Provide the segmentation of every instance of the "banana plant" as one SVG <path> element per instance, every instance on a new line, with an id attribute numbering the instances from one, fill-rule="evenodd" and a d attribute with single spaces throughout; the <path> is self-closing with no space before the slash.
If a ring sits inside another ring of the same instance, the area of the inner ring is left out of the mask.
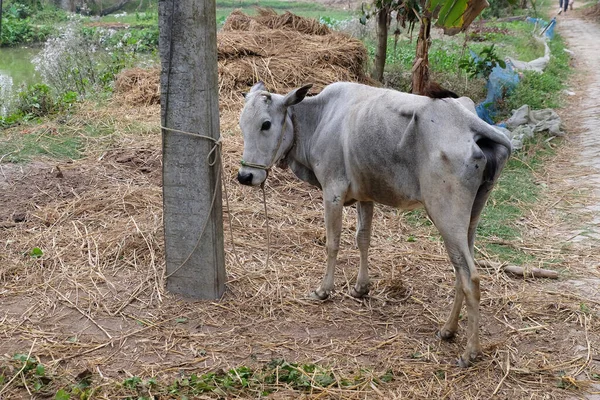
<path id="1" fill-rule="evenodd" d="M 429 81 L 429 70 L 428 53 L 431 40 L 430 33 L 432 22 L 436 27 L 443 28 L 445 35 L 454 35 L 467 29 L 472 22 L 489 4 L 487 0 L 376 0 L 367 8 L 363 4 L 361 22 L 366 23 L 366 19 L 377 14 L 378 44 L 375 60 L 375 70 L 373 77 L 378 80 L 382 80 L 387 48 L 387 37 L 392 11 L 396 11 L 396 17 L 403 27 L 408 23 L 410 32 L 418 21 L 420 26 L 415 59 L 412 69 L 412 92 L 418 94 L 425 94 Z"/>

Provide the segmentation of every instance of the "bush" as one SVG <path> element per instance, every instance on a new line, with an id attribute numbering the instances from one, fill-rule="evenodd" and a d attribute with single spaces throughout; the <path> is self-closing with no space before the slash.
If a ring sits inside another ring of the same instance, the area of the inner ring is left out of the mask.
<path id="1" fill-rule="evenodd" d="M 87 34 L 81 34 L 81 30 L 76 23 L 70 23 L 61 34 L 48 40 L 44 48 L 33 61 L 37 70 L 41 75 L 44 81 L 53 88 L 59 95 L 66 92 L 74 92 L 83 97 L 91 93 L 110 91 L 115 77 L 122 69 L 131 66 L 134 60 L 132 54 L 124 50 L 122 45 L 111 48 L 105 47 L 110 35 L 99 37 Z M 99 51 L 103 48 L 107 49 Z"/>
<path id="2" fill-rule="evenodd" d="M 119 30 L 94 27 L 83 27 L 81 31 L 85 39 L 94 43 L 101 47 L 119 49 L 126 52 L 142 53 L 155 51 L 158 47 L 158 43 L 159 33 L 158 26 L 142 28 L 133 28 L 129 30 Z"/>
<path id="3" fill-rule="evenodd" d="M 53 26 L 41 24 L 43 22 L 51 22 L 56 19 L 48 20 L 48 15 L 53 14 L 55 19 L 58 14 L 64 18 L 66 14 L 58 12 L 52 7 L 44 8 L 38 11 L 34 11 L 31 7 L 18 2 L 13 2 L 6 7 L 3 14 L 2 23 L 2 31 L 0 37 L 0 44 L 7 46 L 15 46 L 20 44 L 44 41 L 54 30 Z"/>
<path id="4" fill-rule="evenodd" d="M 77 100 L 77 94 L 73 92 L 68 91 L 58 96 L 54 95 L 51 88 L 47 85 L 43 84 L 37 84 L 29 86 L 26 90 L 19 93 L 18 97 L 16 114 L 26 118 L 35 118 L 57 113 L 66 109 Z"/>
<path id="5" fill-rule="evenodd" d="M 489 0 L 489 7 L 485 8 L 482 12 L 480 18 L 483 19 L 500 18 L 508 16 L 513 15 L 514 7 L 509 0 Z"/>

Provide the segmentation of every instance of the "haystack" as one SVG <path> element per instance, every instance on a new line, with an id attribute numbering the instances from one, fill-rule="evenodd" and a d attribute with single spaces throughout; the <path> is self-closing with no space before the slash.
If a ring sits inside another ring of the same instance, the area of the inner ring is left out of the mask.
<path id="1" fill-rule="evenodd" d="M 115 84 L 115 93 L 119 94 L 121 100 L 133 105 L 144 105 L 146 106 L 160 103 L 160 73 L 159 69 L 155 68 L 149 70 L 137 68 L 123 70 L 117 77 Z"/>
<path id="2" fill-rule="evenodd" d="M 364 67 L 367 59 L 367 52 L 362 42 L 343 33 L 331 31 L 328 27 L 315 20 L 298 16 L 288 12 L 280 15 L 272 10 L 260 9 L 257 16 L 248 16 L 237 10 L 230 14 L 218 36 L 219 83 L 221 100 L 226 102 L 237 101 L 240 93 L 246 90 L 257 81 L 262 80 L 270 90 L 281 93 L 309 82 L 314 84 L 313 92 L 318 92 L 327 84 L 338 81 L 352 81 L 373 84 L 372 80 L 366 76 Z"/>
<path id="3" fill-rule="evenodd" d="M 342 33 L 332 31 L 326 26 L 313 19 L 301 17 L 288 12 L 280 15 L 271 10 L 260 9 L 257 16 L 249 16 L 238 10 L 231 13 L 217 37 L 220 104 L 229 108 L 233 105 L 240 105 L 242 100 L 241 93 L 248 90 L 254 83 L 262 80 L 271 91 L 282 93 L 307 83 L 314 83 L 312 93 L 318 93 L 324 86 L 337 81 L 352 81 L 370 84 L 376 83 L 365 74 L 367 55 L 365 47 L 360 41 Z M 116 94 L 127 103 L 139 105 L 157 104 L 159 100 L 158 86 L 159 74 L 157 70 L 146 71 L 138 69 L 124 71 L 119 75 L 115 87 Z"/>

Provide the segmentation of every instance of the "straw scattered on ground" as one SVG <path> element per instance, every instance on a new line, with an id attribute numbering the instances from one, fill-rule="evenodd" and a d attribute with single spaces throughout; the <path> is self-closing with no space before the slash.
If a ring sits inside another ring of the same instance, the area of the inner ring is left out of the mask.
<path id="1" fill-rule="evenodd" d="M 486 399 L 495 394 L 498 398 L 562 399 L 582 394 L 597 379 L 600 332 L 597 286 L 576 292 L 563 286 L 567 280 L 600 278 L 589 274 L 589 264 L 598 265 L 598 245 L 593 243 L 564 244 L 575 218 L 586 223 L 571 205 L 586 202 L 587 193 L 571 183 L 577 173 L 570 166 L 577 148 L 565 145 L 535 180 L 547 186 L 547 195 L 522 220 L 524 239 L 498 242 L 517 248 L 541 262 L 551 260 L 561 273 L 560 281 L 516 279 L 497 270 L 482 268 L 481 333 L 484 356 L 468 369 L 456 368 L 455 359 L 466 344 L 464 316 L 455 342 L 442 342 L 434 336 L 449 312 L 454 290 L 454 275 L 441 240 L 427 219 L 386 207 L 376 206 L 370 258 L 372 284 L 370 297 L 359 301 L 346 295 L 357 274 L 358 253 L 353 244 L 355 209 L 345 209 L 335 293 L 327 302 L 310 302 L 305 296 L 319 284 L 325 269 L 324 227 L 321 192 L 297 180 L 289 171 L 275 170 L 268 179 L 267 190 L 271 247 L 270 262 L 267 267 L 266 223 L 260 190 L 237 185 L 235 178 L 243 144 L 237 124 L 239 108 L 222 106 L 223 180 L 228 194 L 233 243 L 226 226 L 227 291 L 221 302 L 183 300 L 165 291 L 162 215 L 159 107 L 142 101 L 135 106 L 123 106 L 123 101 L 108 109 L 84 108 L 64 128 L 81 134 L 92 125 L 113 127 L 113 134 L 88 139 L 85 158 L 67 163 L 45 160 L 26 166 L 0 164 L 0 234 L 2 238 L 0 256 L 0 374 L 6 377 L 0 388 L 7 399 L 29 398 L 31 389 L 19 376 L 20 363 L 10 359 L 14 353 L 25 353 L 45 364 L 49 376 L 63 377 L 47 384 L 55 393 L 60 384 L 87 376 L 99 389 L 96 397 L 111 399 L 132 395 L 120 382 L 135 375 L 168 383 L 184 375 L 224 370 L 245 365 L 258 370 L 274 359 L 322 365 L 330 370 L 336 382 L 361 377 L 357 386 L 312 384 L 302 392 L 283 382 L 271 384 L 273 398 L 413 398 Z M 244 398 L 258 397 L 261 388 L 225 396 Z M 271 82 L 275 87 L 286 88 L 295 80 Z"/>

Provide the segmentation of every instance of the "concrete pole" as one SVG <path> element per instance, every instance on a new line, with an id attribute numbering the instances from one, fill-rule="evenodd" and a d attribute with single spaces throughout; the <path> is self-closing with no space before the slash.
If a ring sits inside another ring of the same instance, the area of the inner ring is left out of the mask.
<path id="1" fill-rule="evenodd" d="M 219 172 L 221 163 L 218 156 L 214 165 L 209 165 L 208 157 L 215 144 L 210 140 L 194 135 L 184 134 L 163 128 L 163 196 L 167 290 L 184 296 L 205 299 L 217 299 L 224 293 L 226 278 L 224 259 L 221 184 Z M 206 136 L 216 139 L 220 137 L 219 124 L 215 0 L 159 0 L 159 20 L 160 30 L 159 45 L 162 69 L 161 74 L 161 118 L 163 127 Z"/>

